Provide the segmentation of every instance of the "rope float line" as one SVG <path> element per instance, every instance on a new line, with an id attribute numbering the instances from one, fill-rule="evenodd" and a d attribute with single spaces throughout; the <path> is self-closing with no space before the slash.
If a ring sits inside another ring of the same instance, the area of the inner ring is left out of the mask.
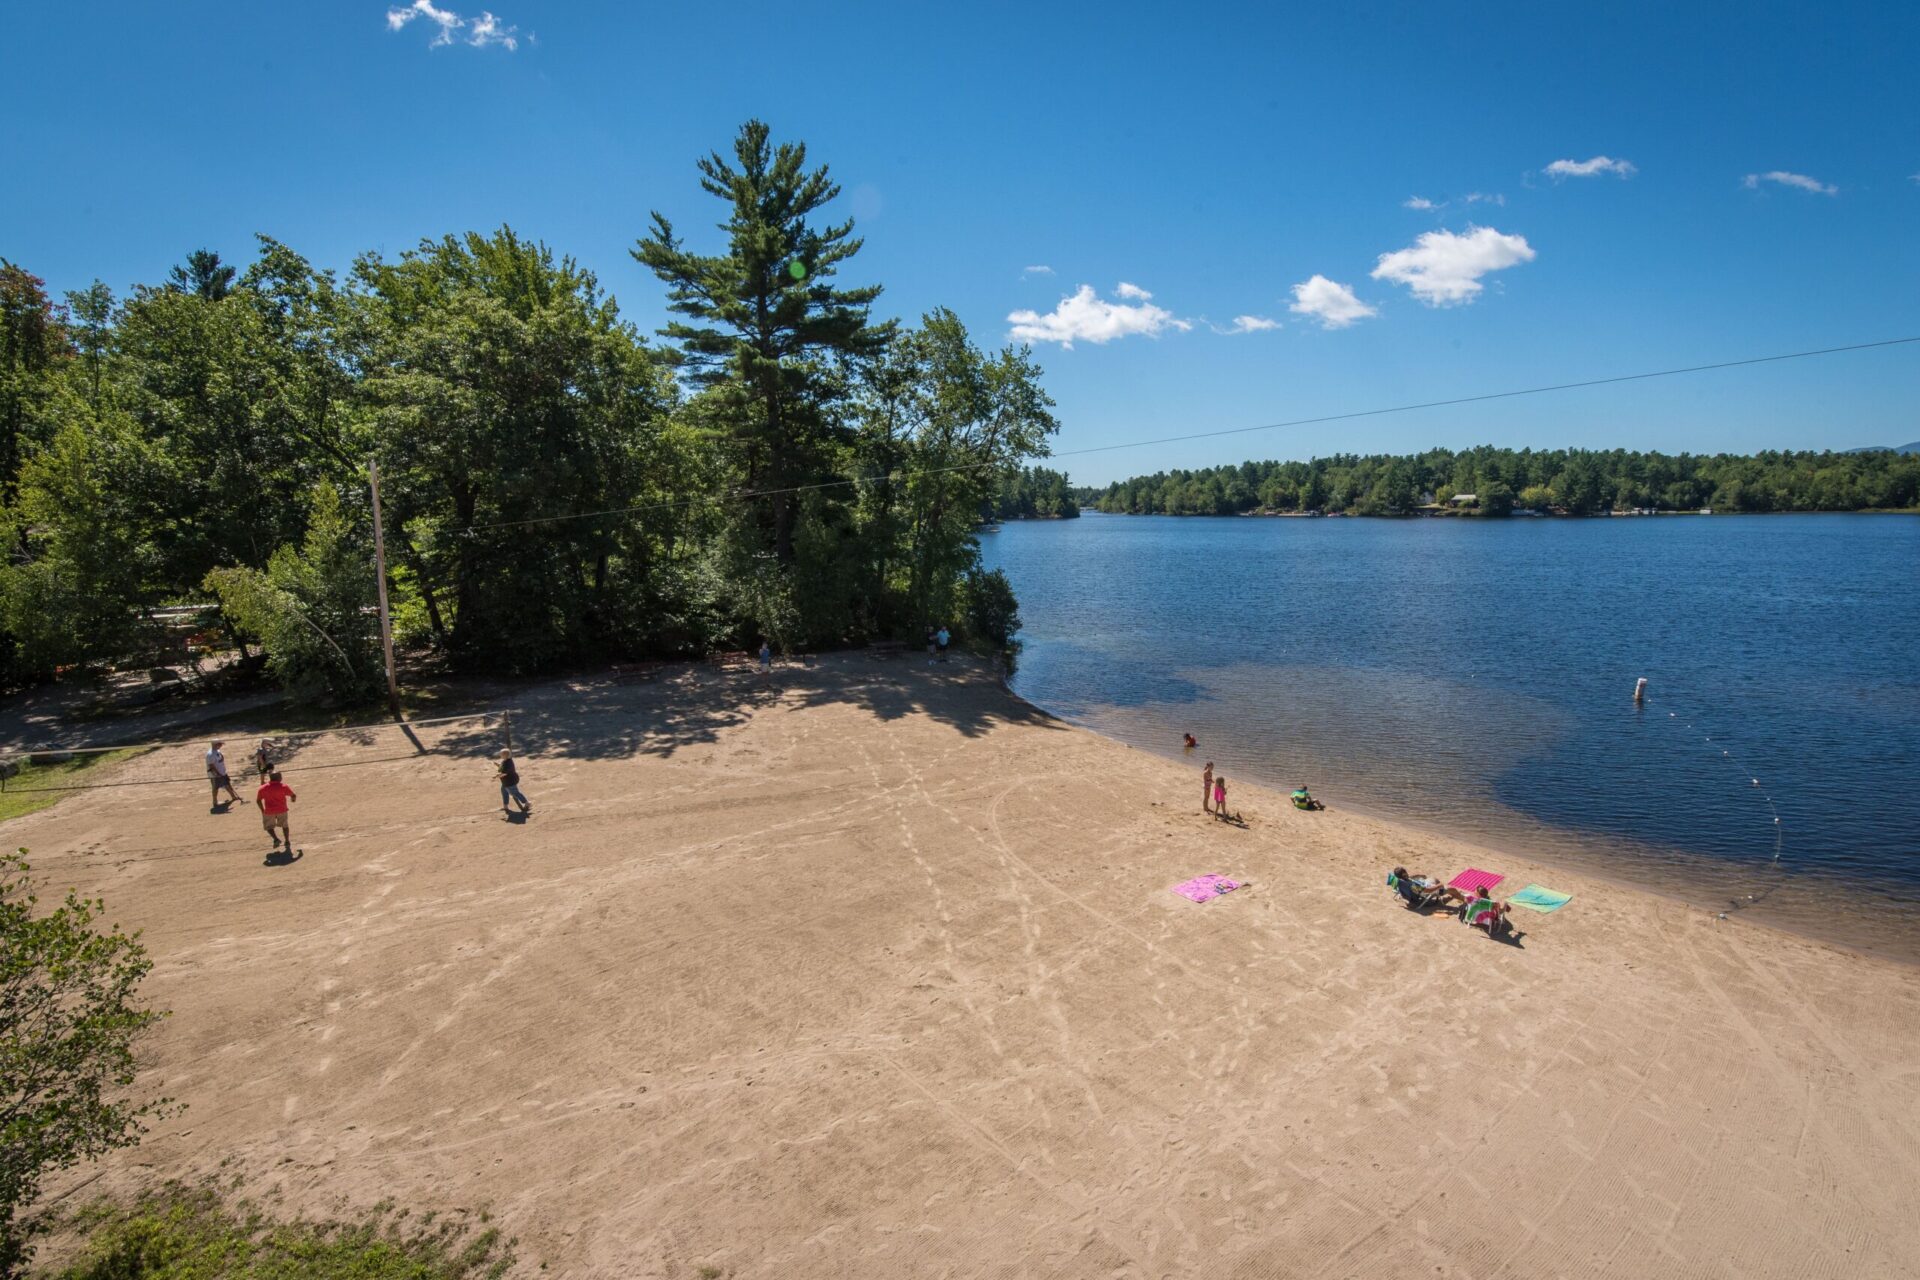
<path id="1" fill-rule="evenodd" d="M 1784 826 L 1773 797 L 1742 756 L 1738 756 L 1727 746 L 1716 743 L 1713 736 L 1683 718 L 1681 712 L 1667 711 L 1667 716 L 1670 722 L 1696 735 L 1730 767 L 1737 769 L 1753 790 L 1757 790 L 1767 808 L 1774 833 L 1774 847 L 1769 864 L 1777 872 L 1784 847 Z M 1745 902 L 1731 902 L 1731 909 L 1736 910 L 1763 902 L 1783 881 L 1777 878 L 1757 894 L 1748 894 Z M 1636 706 L 1644 706 L 1647 681 L 1643 676 L 1636 684 L 1633 698 Z M 1722 912 L 1720 918 L 1725 919 L 1726 913 Z"/>

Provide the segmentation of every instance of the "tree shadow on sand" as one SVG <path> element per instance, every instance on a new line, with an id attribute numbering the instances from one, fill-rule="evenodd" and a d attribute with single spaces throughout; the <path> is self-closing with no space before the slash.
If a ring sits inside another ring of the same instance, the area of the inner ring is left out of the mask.
<path id="1" fill-rule="evenodd" d="M 1005 691 L 975 660 L 960 658 L 928 667 L 909 654 L 884 659 L 857 653 L 820 660 L 829 677 L 810 689 L 803 678 L 788 685 L 790 691 L 799 686 L 802 707 L 853 704 L 887 722 L 921 714 L 966 736 L 980 737 L 999 727 L 1014 725 L 1066 728 L 1062 722 Z"/>
<path id="2" fill-rule="evenodd" d="M 922 714 L 969 737 L 980 737 L 997 727 L 1016 724 L 1063 727 L 1058 721 L 1003 691 L 985 670 L 962 658 L 934 669 L 909 667 L 910 657 L 883 658 L 859 651 L 785 663 L 768 676 L 749 664 L 663 666 L 639 681 L 611 675 L 560 681 L 528 690 L 504 704 L 509 726 L 505 736 L 496 724 L 449 730 L 434 744 L 438 754 L 483 756 L 497 754 L 509 735 L 515 755 L 601 760 L 650 755 L 667 759 L 685 748 L 715 743 L 729 730 L 743 726 L 754 714 L 784 702 L 804 709 L 851 704 L 886 722 Z"/>

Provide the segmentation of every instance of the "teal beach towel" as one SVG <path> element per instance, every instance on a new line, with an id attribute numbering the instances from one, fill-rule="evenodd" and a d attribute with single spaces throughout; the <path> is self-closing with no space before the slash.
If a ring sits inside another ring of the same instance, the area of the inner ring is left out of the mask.
<path id="1" fill-rule="evenodd" d="M 1513 894 L 1509 900 L 1514 906 L 1523 906 L 1539 912 L 1552 912 L 1570 901 L 1572 895 L 1551 890 L 1535 884 L 1530 884 L 1521 890 Z"/>

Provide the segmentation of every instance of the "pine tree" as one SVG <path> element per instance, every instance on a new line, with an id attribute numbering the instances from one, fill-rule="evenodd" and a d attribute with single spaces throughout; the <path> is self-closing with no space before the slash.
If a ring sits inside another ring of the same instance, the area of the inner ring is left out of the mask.
<path id="1" fill-rule="evenodd" d="M 769 126 L 752 119 L 740 128 L 730 159 L 715 151 L 698 163 L 704 190 L 730 204 L 727 252 L 713 257 L 688 251 L 663 213 L 653 212 L 653 228 L 632 253 L 669 286 L 669 306 L 694 323 L 672 322 L 662 333 L 679 344 L 694 383 L 731 392 L 749 489 L 770 491 L 762 509 L 776 557 L 784 567 L 793 564 L 799 506 L 791 489 L 821 480 L 830 457 L 828 448 L 840 429 L 830 406 L 841 396 L 830 367 L 832 360 L 877 355 L 891 334 L 891 323 L 870 324 L 869 307 L 882 291 L 877 285 L 842 290 L 831 283 L 839 267 L 862 248 L 851 220 L 817 229 L 808 219 L 840 194 L 825 166 L 808 171 L 804 143 L 771 144 Z"/>

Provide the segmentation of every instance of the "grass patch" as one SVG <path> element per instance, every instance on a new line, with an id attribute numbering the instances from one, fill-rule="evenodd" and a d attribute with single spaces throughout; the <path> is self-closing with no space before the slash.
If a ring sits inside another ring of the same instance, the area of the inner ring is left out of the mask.
<path id="1" fill-rule="evenodd" d="M 39 765 L 22 762 L 15 774 L 0 781 L 0 822 L 50 807 L 69 792 L 60 788 L 78 788 L 86 785 L 91 780 L 86 776 L 135 754 L 138 747 L 84 754 L 64 763 Z"/>
<path id="2" fill-rule="evenodd" d="M 502 1242 L 496 1228 L 478 1229 L 461 1214 L 450 1215 L 436 1228 L 407 1229 L 385 1201 L 361 1221 L 351 1222 L 276 1221 L 246 1202 L 228 1206 L 211 1190 L 173 1186 L 127 1207 L 104 1204 L 82 1210 L 68 1225 L 85 1241 L 76 1259 L 50 1276 L 62 1280 L 497 1280 L 514 1264 L 513 1241 Z"/>

